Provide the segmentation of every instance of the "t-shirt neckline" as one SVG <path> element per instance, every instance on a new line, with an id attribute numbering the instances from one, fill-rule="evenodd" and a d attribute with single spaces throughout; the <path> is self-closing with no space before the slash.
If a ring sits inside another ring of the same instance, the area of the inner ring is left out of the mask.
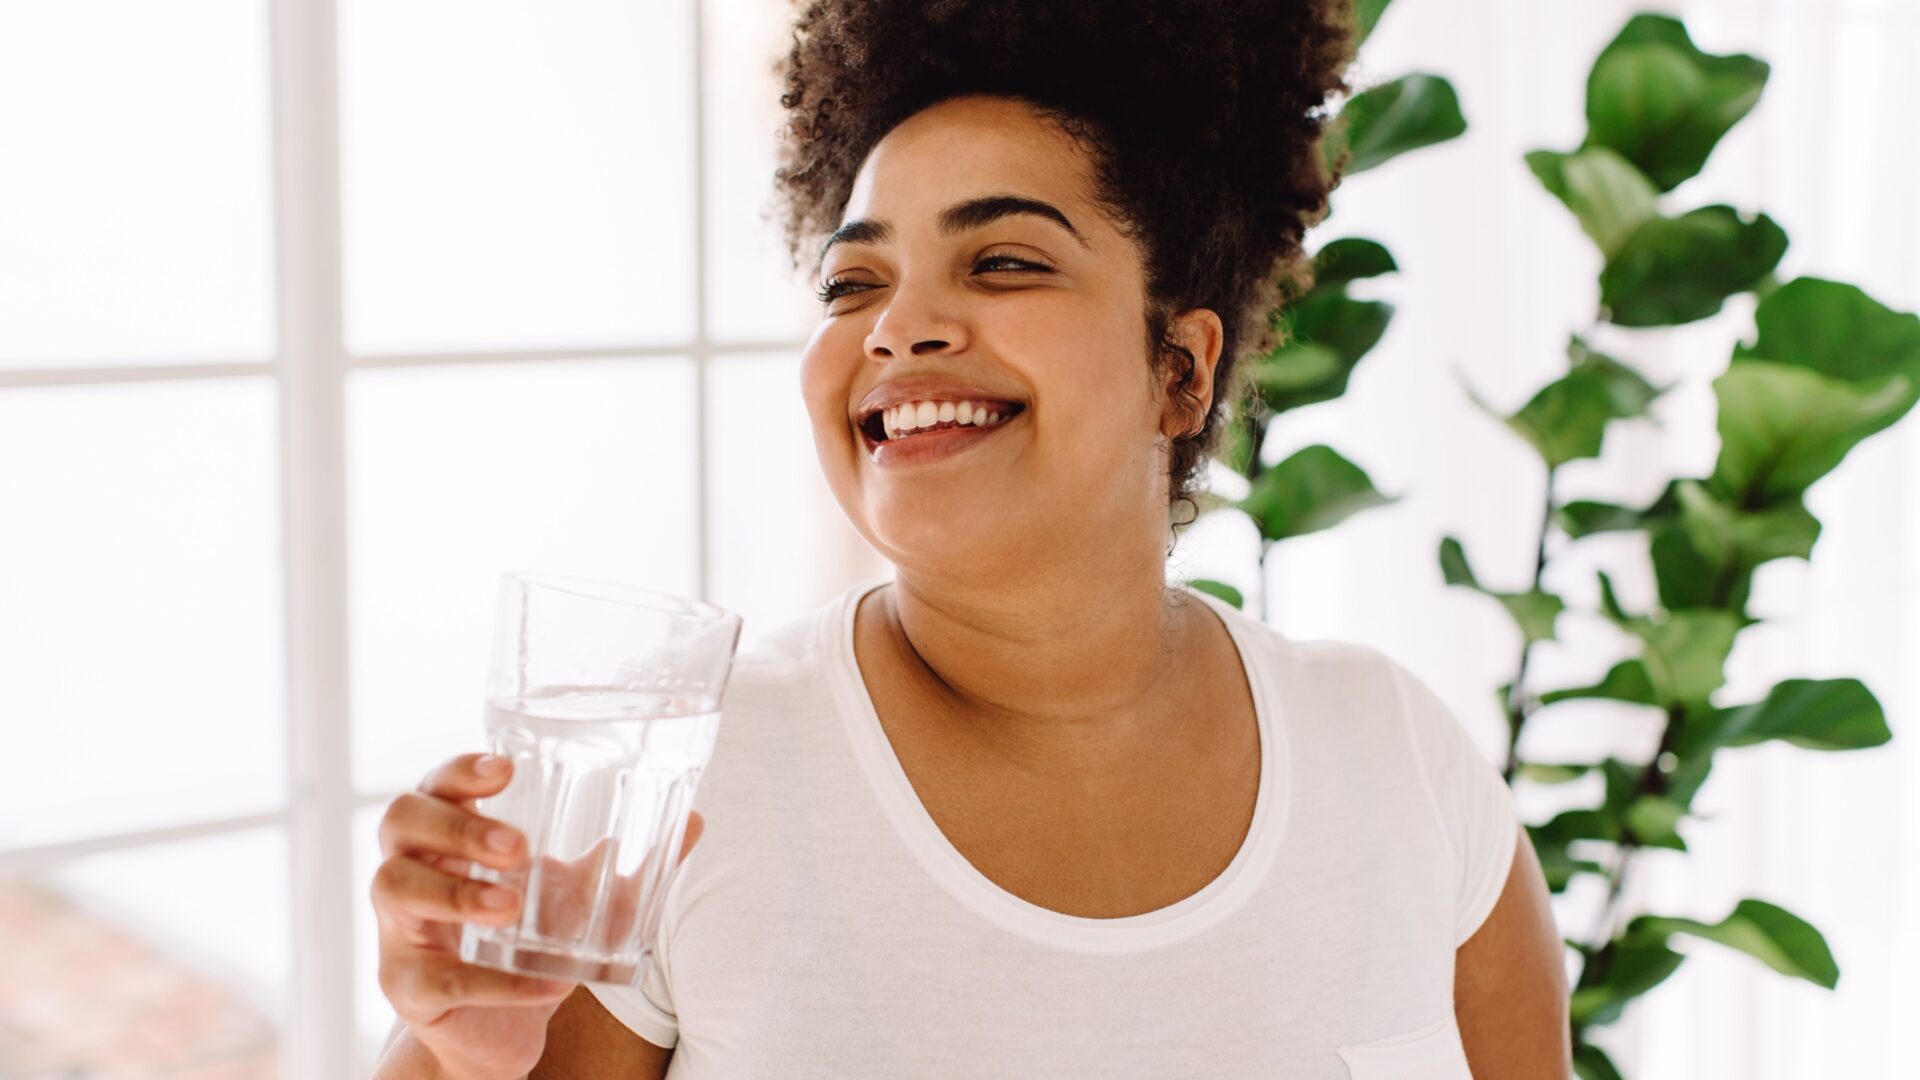
<path id="1" fill-rule="evenodd" d="M 1242 907 L 1268 874 L 1285 825 L 1294 785 L 1282 718 L 1274 716 L 1277 699 L 1270 686 L 1260 642 L 1253 639 L 1251 618 L 1225 602 L 1183 583 L 1182 589 L 1217 610 L 1230 633 L 1253 696 L 1262 757 L 1256 804 L 1246 837 L 1228 866 L 1201 890 L 1167 907 L 1133 916 L 1110 919 L 1082 917 L 1051 910 L 1010 893 L 980 872 L 947 839 L 921 802 L 882 727 L 860 671 L 854 644 L 854 617 L 864 596 L 893 579 L 885 578 L 862 582 L 845 591 L 821 627 L 832 662 L 832 681 L 843 700 L 841 712 L 862 770 L 891 824 L 928 873 L 957 901 L 1001 928 L 1046 944 L 1087 953 L 1131 953 L 1179 942 L 1216 925 Z"/>

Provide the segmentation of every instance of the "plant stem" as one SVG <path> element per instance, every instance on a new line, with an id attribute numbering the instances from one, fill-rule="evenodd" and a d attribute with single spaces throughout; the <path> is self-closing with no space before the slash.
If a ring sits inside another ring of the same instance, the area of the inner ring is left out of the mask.
<path id="1" fill-rule="evenodd" d="M 1624 879 L 1629 862 L 1642 846 L 1637 838 L 1629 830 L 1616 846 L 1615 860 L 1608 875 L 1609 889 L 1592 940 L 1594 952 L 1587 967 L 1603 971 L 1615 951 L 1615 939 L 1612 935 L 1623 893 Z M 1668 706 L 1666 720 L 1659 745 L 1652 758 L 1641 770 L 1632 793 L 1624 804 L 1630 807 L 1639 797 L 1663 794 L 1668 786 L 1666 774 L 1660 767 L 1661 759 L 1671 751 L 1679 730 L 1683 714 L 1682 705 Z"/>
<path id="2" fill-rule="evenodd" d="M 1533 641 L 1526 639 L 1524 633 L 1517 673 L 1509 688 L 1507 716 L 1508 730 L 1508 749 L 1502 777 L 1511 784 L 1517 772 L 1517 746 L 1527 715 L 1524 687 Z M 1546 561 L 1547 541 L 1555 509 L 1554 490 L 1556 470 L 1550 467 L 1546 476 L 1543 514 L 1538 539 L 1531 589 L 1536 592 L 1541 589 Z"/>

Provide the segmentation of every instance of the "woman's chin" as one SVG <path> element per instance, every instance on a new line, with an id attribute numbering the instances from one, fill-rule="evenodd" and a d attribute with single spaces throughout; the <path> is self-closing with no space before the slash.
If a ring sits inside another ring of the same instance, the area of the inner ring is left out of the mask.
<path id="1" fill-rule="evenodd" d="M 1024 545 L 1017 538 L 1033 535 L 1011 525 L 1004 512 L 984 502 L 968 503 L 964 513 L 951 504 L 947 508 L 929 507 L 924 500 L 904 500 L 896 506 L 873 506 L 867 521 L 877 548 L 893 563 L 944 574 L 978 574 L 990 566 L 1001 565 Z"/>

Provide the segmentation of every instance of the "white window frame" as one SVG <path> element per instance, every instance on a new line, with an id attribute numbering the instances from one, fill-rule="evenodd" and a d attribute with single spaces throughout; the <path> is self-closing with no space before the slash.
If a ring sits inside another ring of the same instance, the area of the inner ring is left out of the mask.
<path id="1" fill-rule="evenodd" d="M 693 360 L 694 372 L 696 580 L 700 596 L 710 594 L 707 410 L 708 364 L 716 357 L 804 347 L 799 340 L 715 342 L 710 335 L 707 276 L 704 14 L 702 0 L 691 0 L 693 175 L 695 330 L 691 341 L 646 345 L 414 354 L 350 354 L 344 344 L 338 0 L 269 0 L 277 346 L 272 360 L 0 371 L 0 393 L 17 388 L 269 376 L 276 380 L 279 417 L 288 799 L 280 810 L 0 851 L 0 880 L 33 877 L 92 856 L 273 826 L 287 827 L 291 938 L 288 1009 L 280 1035 L 287 1080 L 329 1080 L 365 1074 L 368 1064 L 354 1014 L 357 979 L 356 905 L 366 903 L 368 884 L 353 879 L 354 811 L 390 802 L 400 791 L 356 791 L 352 780 L 345 381 L 355 369 L 590 359 Z"/>

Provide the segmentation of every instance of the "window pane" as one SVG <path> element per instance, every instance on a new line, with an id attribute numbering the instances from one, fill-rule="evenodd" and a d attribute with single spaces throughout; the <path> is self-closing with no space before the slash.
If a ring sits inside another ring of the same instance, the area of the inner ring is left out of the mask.
<path id="1" fill-rule="evenodd" d="M 712 506 L 713 602 L 743 614 L 742 647 L 786 619 L 822 603 L 855 580 L 889 575 L 890 568 L 851 527 L 823 477 L 808 415 L 799 392 L 797 353 L 734 355 L 713 361 L 709 370 L 709 472 Z"/>
<path id="2" fill-rule="evenodd" d="M 496 579 L 503 572 L 526 569 L 606 578 L 688 595 L 694 591 L 692 368 L 685 360 L 648 359 L 358 371 L 348 381 L 352 585 L 351 598 L 355 778 L 369 791 L 412 786 L 440 759 L 481 746 L 481 712 Z"/>
<path id="3" fill-rule="evenodd" d="M 790 270 L 779 220 L 772 211 L 776 137 L 785 113 L 778 101 L 783 89 L 772 68 L 789 46 L 788 25 L 794 14 L 790 0 L 705 0 L 704 19 L 707 166 L 708 304 L 711 337 L 719 341 L 803 341 L 819 321 L 819 306 L 805 286 L 809 270 Z"/>
<path id="4" fill-rule="evenodd" d="M 290 963 L 286 843 L 276 827 L 84 858 L 37 881 L 0 883 L 0 1014 L 6 1018 L 0 1049 L 0 1077 L 114 1077 L 153 1076 L 266 1080 L 283 1075 L 277 1055 L 287 1006 Z"/>
<path id="5" fill-rule="evenodd" d="M 683 340 L 693 333 L 691 83 L 689 5 L 605 0 L 343 0 L 341 33 L 344 213 L 348 341 L 355 352 L 621 344 Z"/>
<path id="6" fill-rule="evenodd" d="M 0 367 L 264 358 L 272 349 L 272 277 L 266 5 L 259 0 L 63 0 L 0 4 L 0 140 L 8 163 L 0 169 Z"/>
<path id="7" fill-rule="evenodd" d="M 268 379 L 248 378 L 21 390 L 0 393 L 0 666 L 6 683 L 6 751 L 0 755 L 0 847 L 275 809 L 285 800 L 285 761 L 275 391 Z"/>

